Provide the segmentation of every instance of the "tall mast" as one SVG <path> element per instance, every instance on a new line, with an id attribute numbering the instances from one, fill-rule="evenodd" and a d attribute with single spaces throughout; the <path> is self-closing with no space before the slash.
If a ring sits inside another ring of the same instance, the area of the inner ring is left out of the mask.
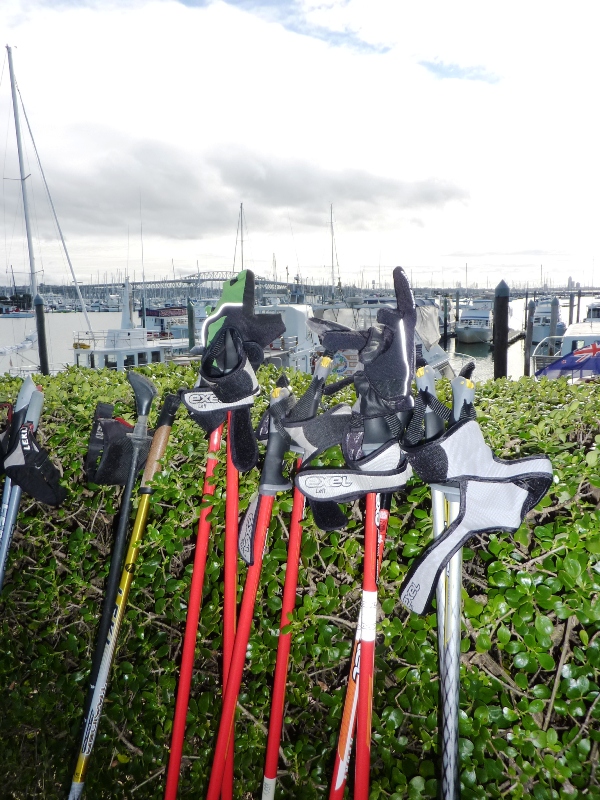
<path id="1" fill-rule="evenodd" d="M 243 236 L 243 202 L 240 205 L 240 221 L 241 243 L 241 266 L 242 272 L 244 269 L 244 254 L 243 247 L 244 243 Z"/>
<path id="2" fill-rule="evenodd" d="M 28 176 L 25 175 L 18 107 L 16 88 L 16 82 L 15 82 L 11 47 L 7 45 L 8 60 L 11 85 L 13 107 L 21 182 L 25 223 L 29 255 L 31 292 L 32 300 L 37 294 L 37 284 L 34 255 L 31 233 L 27 192 L 25 180 Z"/>
<path id="3" fill-rule="evenodd" d="M 335 296 L 335 285 L 334 262 L 334 238 L 333 221 L 333 217 L 332 204 L 330 204 L 330 218 L 331 240 L 331 264 L 332 286 L 332 300 Z"/>

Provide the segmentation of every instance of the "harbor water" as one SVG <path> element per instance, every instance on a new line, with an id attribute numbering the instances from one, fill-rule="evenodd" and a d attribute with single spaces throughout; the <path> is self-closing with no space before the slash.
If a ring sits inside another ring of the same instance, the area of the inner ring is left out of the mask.
<path id="1" fill-rule="evenodd" d="M 80 312 L 71 313 L 50 313 L 45 316 L 49 363 L 53 372 L 73 363 L 73 332 L 87 330 L 87 325 L 84 315 Z M 446 348 L 451 358 L 451 363 L 456 371 L 471 358 L 475 358 L 477 366 L 474 377 L 477 382 L 493 379 L 494 368 L 492 348 L 486 343 L 469 344 L 457 343 L 455 339 L 449 337 Z M 0 319 L 0 346 L 19 344 L 28 334 L 35 331 L 35 319 Z M 26 351 L 0 355 L 0 374 L 26 369 L 38 364 L 37 348 Z M 508 348 L 508 378 L 517 379 L 524 374 L 524 341 L 520 339 Z M 121 326 L 121 312 L 105 312 L 88 314 L 92 326 L 95 331 L 103 331 Z M 516 330 L 522 330 L 524 322 L 524 300 L 513 300 L 511 306 L 510 327 Z M 350 319 L 347 324 L 340 318 L 340 323 L 352 325 Z"/>

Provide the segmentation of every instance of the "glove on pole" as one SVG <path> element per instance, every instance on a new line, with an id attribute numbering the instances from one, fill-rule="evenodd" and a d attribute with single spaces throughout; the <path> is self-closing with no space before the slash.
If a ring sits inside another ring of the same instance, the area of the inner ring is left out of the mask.
<path id="1" fill-rule="evenodd" d="M 23 395 L 19 394 L 21 405 L 18 397 L 16 406 L 19 411 L 13 415 L 12 422 L 15 426 L 15 447 L 12 451 L 14 461 L 14 456 L 24 444 L 29 442 L 37 428 L 43 405 L 44 396 L 42 392 L 35 390 L 29 395 L 30 385 L 26 385 Z M 14 470 L 12 480 L 7 473 L 5 488 L 8 487 L 6 506 L 3 497 L 2 512 L 0 520 L 0 591 L 2 590 L 8 554 L 16 521 L 22 493 L 22 484 Z M 34 469 L 30 468 L 26 486 L 33 482 L 42 483 L 36 477 Z M 13 437 L 9 435 L 9 448 L 10 441 Z"/>
<path id="2" fill-rule="evenodd" d="M 152 490 L 148 485 L 157 471 L 160 460 L 164 455 L 175 416 L 180 403 L 179 395 L 167 395 L 164 401 L 148 455 L 139 491 L 140 499 L 122 571 L 116 599 L 112 614 L 112 623 L 102 651 L 102 656 L 89 709 L 87 714 L 82 744 L 69 797 L 72 800 L 81 796 L 90 756 L 94 743 L 102 711 L 111 666 L 113 661 L 120 629 L 124 616 L 128 597 L 134 575 L 139 549 L 146 526 Z"/>
<path id="3" fill-rule="evenodd" d="M 354 382 L 358 398 L 353 410 L 344 405 L 331 410 L 331 419 L 324 415 L 317 417 L 299 430 L 289 429 L 294 441 L 306 440 L 304 465 L 296 477 L 296 484 L 312 504 L 316 501 L 329 501 L 327 506 L 313 507 L 316 524 L 326 530 L 342 527 L 346 521 L 339 513 L 323 514 L 321 509 L 331 512 L 331 503 L 346 502 L 357 499 L 370 492 L 392 493 L 404 487 L 412 472 L 399 443 L 399 438 L 412 413 L 413 399 L 410 393 L 414 366 L 414 330 L 416 314 L 412 293 L 403 270 L 398 266 L 394 271 L 394 282 L 398 309 L 379 308 L 376 325 L 365 331 L 353 331 L 333 323 L 314 321 L 326 349 L 331 352 L 347 349 L 357 349 L 363 370 L 355 374 Z M 314 469 L 306 466 L 311 459 L 333 444 L 341 444 L 347 467 L 340 469 Z"/>
<path id="4" fill-rule="evenodd" d="M 552 467 L 549 459 L 542 455 L 513 460 L 503 460 L 496 457 L 486 443 L 475 419 L 463 418 L 437 438 L 418 445 L 422 432 L 415 434 L 424 415 L 424 407 L 428 406 L 437 412 L 437 405 L 445 408 L 447 419 L 451 413 L 428 392 L 421 392 L 419 402 L 404 441 L 404 446 L 413 469 L 424 482 L 432 484 L 444 484 L 451 482 L 458 484 L 460 496 L 460 510 L 458 516 L 440 536 L 432 542 L 410 568 L 401 587 L 399 600 L 410 610 L 422 615 L 428 611 L 440 574 L 454 553 L 477 533 L 496 531 L 516 532 L 527 512 L 540 501 L 552 483 Z"/>
<path id="5" fill-rule="evenodd" d="M 250 270 L 241 272 L 233 280 L 225 282 L 221 299 L 215 311 L 206 319 L 201 334 L 203 345 L 195 349 L 202 352 L 201 368 L 196 388 L 183 392 L 182 399 L 193 419 L 209 434 L 225 421 L 227 412 L 231 410 L 231 424 L 227 435 L 231 438 L 232 460 L 239 472 L 249 471 L 257 464 L 258 451 L 250 416 L 250 408 L 259 390 L 255 372 L 264 360 L 264 348 L 286 331 L 280 313 L 254 315 L 254 275 Z"/>

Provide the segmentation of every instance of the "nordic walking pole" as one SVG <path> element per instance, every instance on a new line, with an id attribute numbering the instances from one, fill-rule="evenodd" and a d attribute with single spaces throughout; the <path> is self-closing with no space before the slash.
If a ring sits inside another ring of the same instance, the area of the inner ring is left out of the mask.
<path id="1" fill-rule="evenodd" d="M 440 748 L 441 753 L 439 797 L 443 800 L 457 800 L 460 795 L 458 744 L 459 679 L 460 675 L 460 624 L 462 547 L 451 559 L 441 574 L 436 588 L 438 649 L 441 717 Z M 432 484 L 433 535 L 436 539 L 458 515 L 460 506 L 460 490 L 449 486 Z"/>
<path id="2" fill-rule="evenodd" d="M 7 453 L 11 450 L 15 443 L 16 438 L 19 429 L 25 420 L 28 405 L 32 395 L 36 389 L 36 385 L 29 375 L 22 383 L 14 405 L 8 433 L 8 438 L 6 448 Z M 2 504 L 0 508 L 0 542 L 2 536 L 12 488 L 12 480 L 6 475 L 3 488 Z"/>
<path id="3" fill-rule="evenodd" d="M 280 630 L 276 658 L 263 781 L 262 800 L 271 800 L 275 794 L 279 753 L 282 731 L 286 689 L 291 641 L 291 632 L 283 633 L 283 629 L 289 624 L 295 608 L 302 537 L 302 523 L 305 507 L 305 497 L 296 486 L 293 493 L 292 513 L 289 529 L 289 538 L 280 622 Z M 333 359 L 325 354 L 316 364 L 312 381 L 303 398 L 301 415 L 306 420 L 315 417 L 325 388 L 325 382 L 333 366 Z M 287 418 L 293 419 L 295 406 L 291 408 Z M 301 468 L 302 458 L 299 458 L 296 463 L 297 470 Z M 337 390 L 337 384 L 329 387 L 331 393 Z M 292 449 L 301 452 L 292 442 Z"/>
<path id="4" fill-rule="evenodd" d="M 91 751 L 93 747 L 100 719 L 110 671 L 133 577 L 140 546 L 146 527 L 150 503 L 150 497 L 154 491 L 148 485 L 158 469 L 160 460 L 164 455 L 180 400 L 179 396 L 170 394 L 165 397 L 146 463 L 139 491 L 139 502 L 112 614 L 112 623 L 102 651 L 102 656 L 89 711 L 87 715 L 81 747 L 68 800 L 74 800 L 82 794 Z"/>
<path id="5" fill-rule="evenodd" d="M 295 607 L 302 536 L 302 523 L 305 507 L 305 498 L 296 486 L 293 493 L 293 502 L 289 533 L 288 550 L 281 611 L 280 626 L 272 695 L 262 793 L 262 800 L 269 800 L 275 796 L 280 743 L 283 723 L 283 716 L 291 640 L 291 632 L 283 634 L 283 628 L 288 625 Z M 296 466 L 300 467 L 302 459 L 298 459 Z"/>
<path id="6" fill-rule="evenodd" d="M 86 732 L 93 721 L 91 710 L 93 699 L 96 693 L 97 678 L 103 661 L 106 643 L 108 639 L 119 588 L 121 570 L 127 542 L 127 531 L 131 510 L 133 489 L 137 478 L 140 452 L 147 439 L 148 415 L 157 390 L 151 382 L 138 373 L 128 371 L 128 379 L 133 389 L 137 412 L 137 420 L 132 433 L 128 435 L 131 441 L 132 453 L 127 480 L 122 494 L 117 529 L 114 541 L 98 633 L 97 641 L 90 672 L 88 693 L 84 707 L 84 713 L 81 744 L 71 789 L 68 800 L 75 800 L 83 791 L 85 768 L 81 774 L 79 764 L 89 736 Z"/>
<path id="7" fill-rule="evenodd" d="M 213 506 L 205 506 L 200 513 L 189 599 L 174 717 L 165 793 L 165 800 L 174 800 L 177 796 L 182 753 L 194 660 L 196 641 L 202 597 L 202 591 L 210 536 L 211 524 L 208 518 Z M 220 449 L 223 428 L 221 424 L 209 437 L 208 454 L 203 491 L 203 499 L 214 495 L 216 487 L 212 480 L 218 460 L 216 454 Z"/>
<path id="8" fill-rule="evenodd" d="M 452 558 L 440 576 L 436 591 L 441 719 L 441 738 L 440 797 L 444 800 L 457 800 L 460 793 L 458 752 L 458 725 L 460 662 L 460 614 L 461 592 L 462 548 Z M 432 498 L 433 535 L 436 539 L 458 515 L 460 506 L 460 489 L 451 486 L 432 484 L 431 488 Z M 455 423 L 459 420 L 464 403 L 472 404 L 474 395 L 474 384 L 462 375 L 452 380 L 452 419 Z M 430 440 L 444 431 L 444 421 L 428 406 L 425 412 L 425 439 Z M 437 399 L 434 373 L 430 366 L 417 370 L 416 376 L 417 388 L 426 391 Z"/>
<path id="9" fill-rule="evenodd" d="M 342 800 L 344 794 L 356 727 L 356 716 L 358 700 L 358 690 L 360 679 L 362 616 L 362 604 L 359 612 L 355 637 L 350 662 L 350 667 L 338 742 L 335 754 L 335 759 L 332 779 L 329 796 L 329 800 Z M 388 493 L 376 496 L 377 551 L 377 576 L 378 578 L 383 558 L 392 494 Z M 380 508 L 377 514 L 377 504 Z"/>
<path id="10" fill-rule="evenodd" d="M 356 750 L 354 800 L 368 800 L 370 779 L 371 728 L 376 628 L 377 596 L 377 532 L 375 516 L 375 493 L 366 494 L 364 540 L 363 584 L 361 602 L 360 680 L 358 686 L 358 701 L 356 721 Z"/>
<path id="11" fill-rule="evenodd" d="M 240 612 L 236 636 L 223 704 L 221 719 L 207 796 L 207 800 L 219 800 L 235 714 L 235 710 L 240 689 L 259 582 L 266 537 L 271 519 L 274 496 L 260 495 L 254 545 L 254 564 L 248 568 Z"/>
<path id="12" fill-rule="evenodd" d="M 458 755 L 459 733 L 458 723 L 460 679 L 460 647 L 462 568 L 462 548 L 457 551 L 441 574 L 436 591 L 441 713 L 441 744 L 440 797 L 444 800 L 457 800 L 460 796 L 459 760 Z M 455 487 L 431 485 L 434 539 L 457 518 L 460 508 L 460 489 Z M 460 375 L 452 380 L 452 421 L 458 422 L 464 404 L 473 405 L 475 385 L 469 378 Z"/>
<path id="13" fill-rule="evenodd" d="M 242 600 L 233 652 L 222 709 L 215 751 L 206 800 L 219 800 L 224 772 L 230 746 L 236 707 L 245 664 L 247 647 L 250 635 L 267 533 L 271 519 L 273 502 L 278 489 L 284 482 L 281 473 L 284 456 L 288 448 L 288 443 L 271 421 L 269 435 L 259 489 L 258 503 L 253 531 L 252 551 L 253 555 L 252 563 L 248 568 Z M 289 397 L 289 391 L 278 387 L 273 390 L 271 397 L 271 408 Z"/>
<path id="14" fill-rule="evenodd" d="M 2 591 L 7 559 L 22 494 L 21 487 L 13 483 L 7 475 L 5 483 L 9 485 L 9 490 L 5 511 L 4 496 L 2 506 L 2 515 L 0 519 L 0 592 Z M 21 416 L 22 423 L 31 426 L 34 433 L 37 428 L 43 405 L 44 397 L 42 391 L 33 391 L 24 410 L 24 420 Z M 20 424 L 16 430 L 18 435 Z M 14 422 L 17 415 L 13 415 Z"/>
<path id="15" fill-rule="evenodd" d="M 232 438 L 229 434 L 232 426 L 232 414 L 228 411 L 226 453 L 227 457 L 226 470 L 226 510 L 225 533 L 224 574 L 223 631 L 223 694 L 225 693 L 236 633 L 237 613 L 237 577 L 239 506 L 239 474 L 232 461 Z M 232 730 L 232 739 L 226 765 L 221 793 L 221 800 L 231 800 L 233 795 L 234 750 L 233 744 L 234 734 Z"/>

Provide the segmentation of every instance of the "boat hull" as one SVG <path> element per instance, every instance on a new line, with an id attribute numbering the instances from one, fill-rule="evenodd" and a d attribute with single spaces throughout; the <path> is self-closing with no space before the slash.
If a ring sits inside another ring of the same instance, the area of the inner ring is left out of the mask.
<path id="1" fill-rule="evenodd" d="M 455 329 L 457 341 L 463 343 L 484 343 L 492 341 L 492 328 L 487 326 L 464 326 L 457 324 Z"/>

